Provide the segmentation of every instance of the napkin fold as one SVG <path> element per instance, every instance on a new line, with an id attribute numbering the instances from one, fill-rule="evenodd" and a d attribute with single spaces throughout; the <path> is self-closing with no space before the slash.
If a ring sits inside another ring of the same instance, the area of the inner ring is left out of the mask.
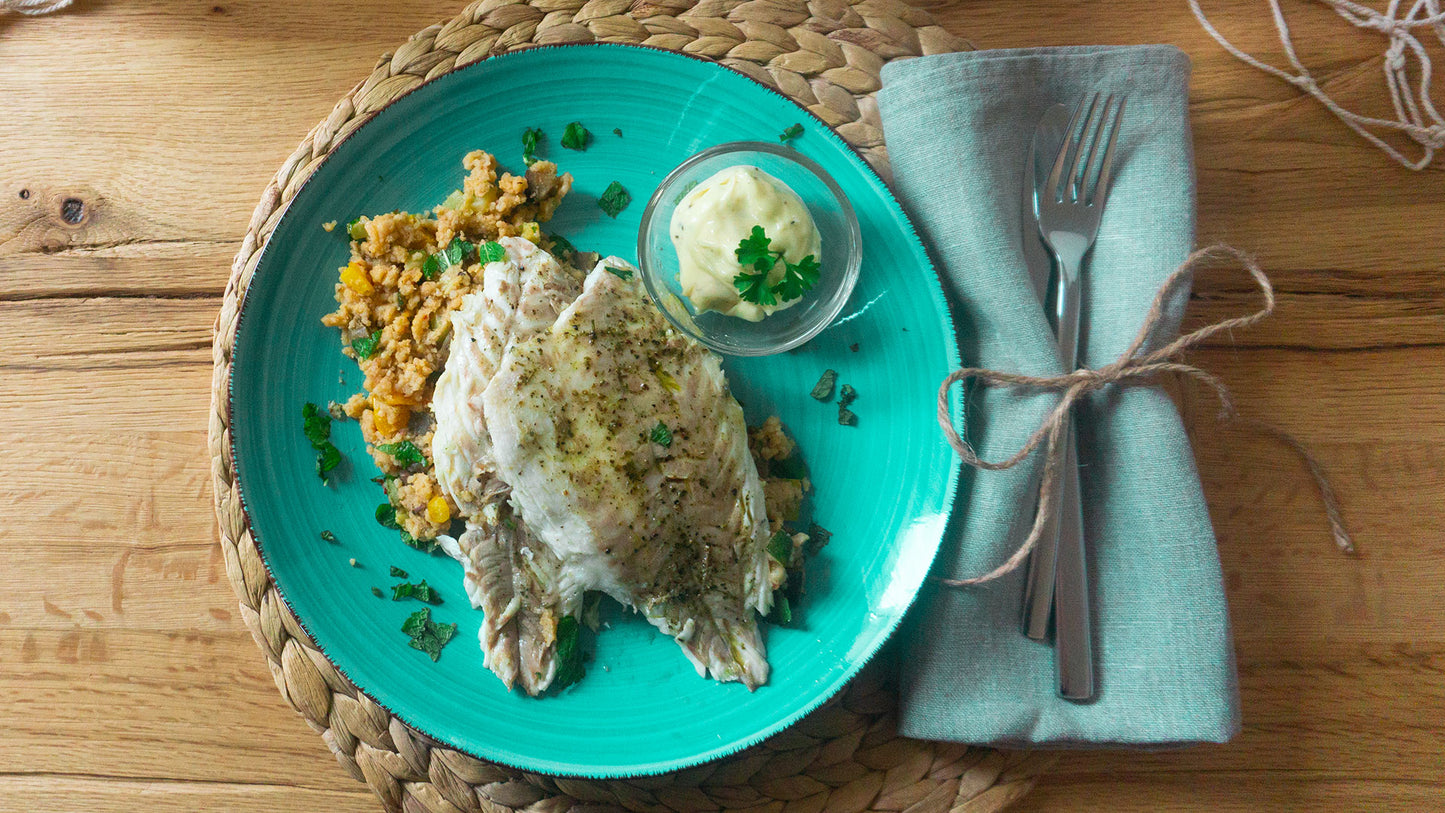
<path id="1" fill-rule="evenodd" d="M 1239 730 L 1238 688 L 1216 544 L 1187 436 L 1171 399 L 1155 386 L 1113 386 L 1089 397 L 1076 412 L 1093 613 L 1098 695 L 1094 703 L 1076 704 L 1057 697 L 1053 648 L 1024 638 L 1020 629 L 1024 568 L 994 582 L 964 590 L 928 584 L 904 629 L 899 730 L 910 737 L 999 745 L 1160 745 L 1226 741 Z M 892 63 L 885 67 L 878 102 L 898 194 L 929 246 L 953 308 L 965 365 L 1040 375 L 1062 373 L 1053 336 L 1024 259 L 1023 183 L 1034 127 L 1050 104 L 1073 105 L 1091 91 L 1128 94 L 1112 185 L 1097 242 L 1086 260 L 1082 284 L 1081 366 L 1098 367 L 1116 359 L 1137 333 L 1162 281 L 1188 256 L 1194 237 L 1194 176 L 1188 108 L 1188 56 L 1170 46 L 1035 49 L 957 53 Z M 964 469 L 954 517 L 933 573 L 958 578 L 980 575 L 998 565 L 1024 540 L 1031 523 L 1042 453 L 1015 468 L 996 472 Z M 966 395 L 967 436 L 985 460 L 1006 459 L 1036 429 L 1058 396 L 975 387 Z M 1181 294 L 1170 306 L 1152 347 L 1175 336 L 1188 297 Z"/>

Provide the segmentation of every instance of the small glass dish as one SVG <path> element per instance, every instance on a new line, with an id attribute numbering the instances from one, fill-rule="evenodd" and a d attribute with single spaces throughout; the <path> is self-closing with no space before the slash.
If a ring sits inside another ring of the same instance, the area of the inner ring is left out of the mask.
<path id="1" fill-rule="evenodd" d="M 791 148 L 765 142 L 742 141 L 720 144 L 695 154 L 667 175 L 651 197 L 642 216 L 637 253 L 643 283 L 654 302 L 676 328 L 719 353 L 742 356 L 760 356 L 778 353 L 800 346 L 825 329 L 843 309 L 857 281 L 861 262 L 861 237 L 857 216 L 842 190 L 820 165 Z M 819 231 L 822 257 L 819 281 L 798 303 L 755 322 L 710 311 L 696 312 L 683 294 L 678 278 L 679 261 L 669 233 L 674 210 L 691 188 L 721 170 L 739 165 L 754 166 L 791 188 L 807 207 Z"/>

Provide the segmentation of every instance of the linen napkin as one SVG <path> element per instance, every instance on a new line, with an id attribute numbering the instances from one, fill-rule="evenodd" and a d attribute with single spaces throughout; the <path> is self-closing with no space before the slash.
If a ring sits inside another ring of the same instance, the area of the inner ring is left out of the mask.
<path id="1" fill-rule="evenodd" d="M 1160 745 L 1227 741 L 1239 729 L 1238 691 L 1218 554 L 1187 436 L 1172 401 L 1155 386 L 1113 386 L 1080 403 L 1076 419 L 1093 613 L 1097 698 L 1080 705 L 1058 698 L 1052 647 L 1023 637 L 1020 622 L 1025 567 L 995 582 L 968 589 L 926 585 L 904 631 L 899 732 L 912 737 L 1005 745 Z M 887 65 L 878 102 L 898 193 L 932 251 L 954 311 L 964 364 L 1038 375 L 1062 373 L 1053 336 L 1024 260 L 1025 225 L 1019 215 L 1034 126 L 1050 104 L 1074 105 L 1090 91 L 1128 94 L 1111 189 L 1097 241 L 1083 271 L 1080 364 L 1096 368 L 1117 358 L 1139 329 L 1161 282 L 1187 257 L 1193 242 L 1194 184 L 1188 102 L 1189 58 L 1171 46 L 1030 49 L 946 54 Z M 955 514 L 933 573 L 961 579 L 981 574 L 1000 564 L 1024 539 L 1031 523 L 1042 453 L 1005 472 L 964 470 Z M 1010 457 L 1058 399 L 1056 394 L 1025 395 L 976 386 L 966 397 L 968 437 L 985 460 Z M 1188 296 L 1179 296 L 1151 345 L 1157 347 L 1174 336 Z"/>

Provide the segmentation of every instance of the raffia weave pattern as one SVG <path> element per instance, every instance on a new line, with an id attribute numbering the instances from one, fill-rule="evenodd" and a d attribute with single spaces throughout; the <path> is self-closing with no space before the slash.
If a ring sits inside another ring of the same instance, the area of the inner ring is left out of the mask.
<path id="1" fill-rule="evenodd" d="M 484 762 L 434 743 L 397 720 L 351 685 L 314 646 L 273 587 L 242 512 L 229 453 L 227 395 L 237 314 L 263 248 L 288 201 L 335 145 L 393 99 L 429 79 L 489 55 L 540 44 L 605 41 L 649 44 L 715 59 L 791 96 L 831 125 L 883 172 L 888 165 L 873 95 L 879 86 L 879 69 L 889 60 L 962 49 L 965 43 L 934 24 L 927 12 L 896 0 L 586 0 L 481 0 L 449 22 L 428 27 L 380 61 L 369 77 L 349 93 L 286 160 L 255 210 L 233 268 L 215 330 L 209 444 L 221 546 L 242 617 L 264 653 L 280 693 L 322 737 L 346 771 L 373 789 L 387 811 L 450 813 L 623 809 L 641 811 L 755 810 L 776 813 L 883 811 L 988 813 L 1001 810 L 1027 792 L 1052 758 L 899 738 L 894 729 L 895 694 L 884 678 L 891 672 L 887 651 L 843 692 L 792 728 L 731 758 L 665 776 L 603 781 L 542 776 Z"/>

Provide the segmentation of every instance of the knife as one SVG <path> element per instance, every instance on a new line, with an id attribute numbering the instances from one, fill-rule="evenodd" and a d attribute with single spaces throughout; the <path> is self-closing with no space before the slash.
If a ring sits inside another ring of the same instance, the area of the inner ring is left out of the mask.
<path id="1" fill-rule="evenodd" d="M 1050 284 L 1056 274 L 1052 256 L 1045 246 L 1039 231 L 1037 202 L 1040 190 L 1065 139 L 1071 112 L 1068 106 L 1056 104 L 1047 109 L 1035 127 L 1030 158 L 1025 165 L 1021 218 L 1024 225 L 1022 230 L 1023 254 L 1041 306 L 1047 309 Z M 1058 549 L 1058 526 L 1056 519 L 1047 525 L 1030 559 L 1023 601 L 1023 630 L 1028 637 L 1041 641 L 1047 639 L 1053 601 Z"/>

